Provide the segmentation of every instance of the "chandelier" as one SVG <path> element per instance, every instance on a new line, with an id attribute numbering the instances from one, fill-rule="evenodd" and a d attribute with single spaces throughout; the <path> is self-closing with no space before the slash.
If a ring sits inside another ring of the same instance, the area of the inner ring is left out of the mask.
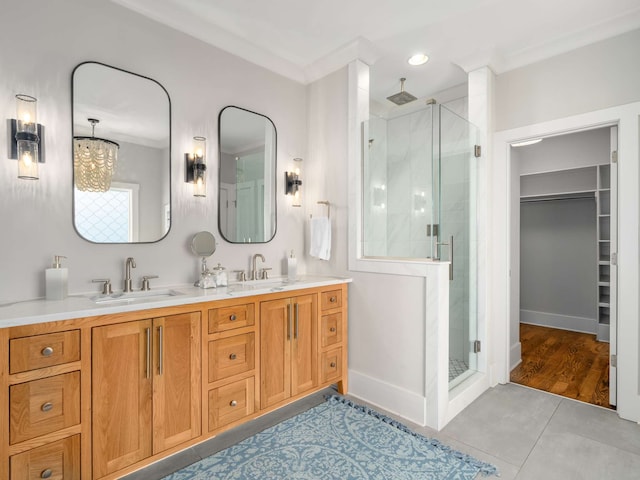
<path id="1" fill-rule="evenodd" d="M 83 136 L 74 136 L 74 178 L 76 188 L 81 191 L 96 192 L 107 192 L 110 188 L 113 174 L 117 161 L 119 144 L 109 140 L 95 137 L 95 125 L 100 121 L 96 119 L 91 118 L 87 119 L 92 126 L 92 133 L 91 137 Z"/>

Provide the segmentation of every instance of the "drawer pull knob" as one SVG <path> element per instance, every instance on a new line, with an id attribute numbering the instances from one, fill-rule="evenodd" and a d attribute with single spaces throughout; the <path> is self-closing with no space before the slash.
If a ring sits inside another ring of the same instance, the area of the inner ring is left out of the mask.
<path id="1" fill-rule="evenodd" d="M 229 357 L 231 360 L 235 360 L 237 357 L 235 353 L 233 353 L 229 355 Z"/>
<path id="2" fill-rule="evenodd" d="M 238 317 L 234 314 L 233 314 L 229 317 L 230 319 L 230 321 L 235 321 L 237 318 Z"/>
<path id="3" fill-rule="evenodd" d="M 237 402 L 236 400 L 232 400 L 230 403 L 231 408 L 232 407 L 236 407 L 237 406 Z"/>
<path id="4" fill-rule="evenodd" d="M 335 362 L 331 362 L 330 365 L 331 368 L 335 368 L 336 367 L 336 363 Z"/>
<path id="5" fill-rule="evenodd" d="M 53 408 L 53 404 L 50 402 L 46 402 L 41 406 L 41 410 L 44 412 L 48 412 L 52 410 Z"/>
<path id="6" fill-rule="evenodd" d="M 335 303 L 337 301 L 337 297 L 336 296 L 332 296 L 331 298 L 330 296 L 330 301 L 331 303 Z"/>
<path id="7" fill-rule="evenodd" d="M 42 356 L 47 357 L 51 356 L 54 352 L 53 348 L 50 346 L 46 346 L 48 347 L 43 348 L 41 352 Z"/>
<path id="8" fill-rule="evenodd" d="M 332 327 L 328 330 L 333 333 L 336 332 L 336 327 Z"/>
<path id="9" fill-rule="evenodd" d="M 49 478 L 52 476 L 53 471 L 50 469 L 46 469 L 41 472 L 40 477 L 44 479 Z"/>

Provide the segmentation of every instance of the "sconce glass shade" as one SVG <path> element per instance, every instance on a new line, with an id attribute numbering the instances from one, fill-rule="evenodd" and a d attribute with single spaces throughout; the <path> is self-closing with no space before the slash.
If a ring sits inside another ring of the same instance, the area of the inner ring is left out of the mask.
<path id="1" fill-rule="evenodd" d="M 22 179 L 35 180 L 39 179 L 38 168 L 38 145 L 36 141 L 22 140 L 17 140 L 18 168 L 18 178 Z"/>
<path id="2" fill-rule="evenodd" d="M 84 137 L 80 136 L 74 137 L 74 176 L 75 186 L 78 190 L 88 192 L 107 192 L 110 188 L 113 175 L 117 162 L 119 145 L 109 140 L 98 138 L 94 136 L 95 126 L 99 121 L 94 119 L 88 119 L 93 128 L 91 137 Z"/>
<path id="3" fill-rule="evenodd" d="M 18 178 L 23 179 L 35 180 L 39 179 L 38 168 L 39 155 L 38 150 L 37 109 L 37 99 L 31 96 L 22 94 L 16 95 L 16 131 L 15 135 L 18 163 Z"/>
<path id="4" fill-rule="evenodd" d="M 286 195 L 292 196 L 292 206 L 297 207 L 302 206 L 302 200 L 301 187 L 302 183 L 301 176 L 302 158 L 293 158 L 294 165 L 290 172 L 285 172 L 285 182 L 286 180 L 285 191 Z"/>
<path id="5" fill-rule="evenodd" d="M 198 136 L 194 138 L 193 169 L 194 196 L 199 197 L 206 197 L 206 138 Z"/>
<path id="6" fill-rule="evenodd" d="M 16 128 L 16 133 L 29 133 L 37 136 L 37 99 L 31 96 L 22 94 L 18 94 L 16 97 L 16 112 L 17 114 L 16 119 L 17 123 Z"/>

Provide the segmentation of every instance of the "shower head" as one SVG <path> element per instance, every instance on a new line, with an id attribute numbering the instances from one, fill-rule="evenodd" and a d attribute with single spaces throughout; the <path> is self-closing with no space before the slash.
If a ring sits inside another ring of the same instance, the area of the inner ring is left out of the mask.
<path id="1" fill-rule="evenodd" d="M 400 106 L 413 101 L 418 98 L 409 93 L 404 91 L 404 84 L 407 78 L 400 78 L 401 86 L 401 91 L 398 93 L 390 96 L 386 98 L 392 102 L 399 106 Z"/>

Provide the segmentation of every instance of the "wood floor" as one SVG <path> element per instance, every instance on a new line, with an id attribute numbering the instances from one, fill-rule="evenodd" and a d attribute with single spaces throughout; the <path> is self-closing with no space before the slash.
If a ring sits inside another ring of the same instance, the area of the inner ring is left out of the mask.
<path id="1" fill-rule="evenodd" d="M 612 408 L 609 403 L 609 344 L 605 342 L 598 342 L 594 335 L 525 324 L 520 324 L 520 335 L 522 346 L 522 363 L 511 372 L 512 382 L 597 405 Z"/>

